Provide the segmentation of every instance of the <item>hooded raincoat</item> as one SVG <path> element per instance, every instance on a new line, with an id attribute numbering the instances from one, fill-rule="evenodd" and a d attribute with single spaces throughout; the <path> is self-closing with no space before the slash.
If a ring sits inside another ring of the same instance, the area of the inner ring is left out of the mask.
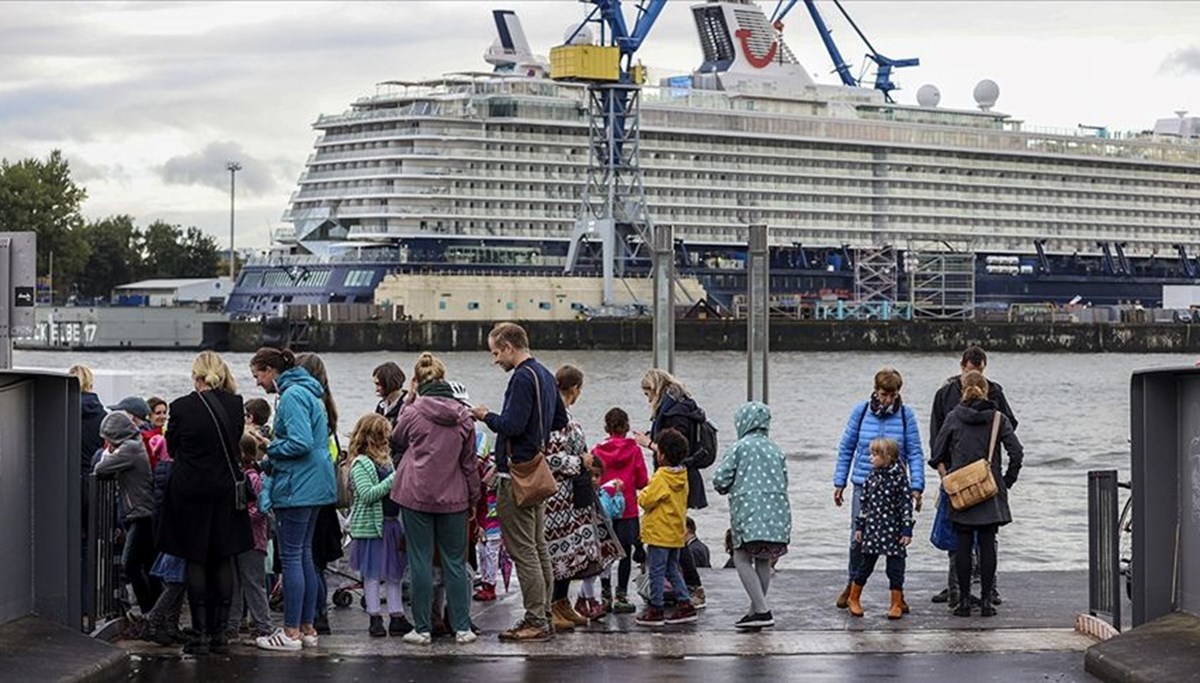
<path id="1" fill-rule="evenodd" d="M 791 518 L 785 455 L 769 437 L 771 415 L 768 406 L 759 402 L 750 402 L 740 407 L 735 414 L 735 426 L 739 440 L 727 449 L 713 476 L 713 484 L 718 492 L 729 496 L 729 502 L 733 548 L 739 548 L 751 541 L 788 544 L 790 540 Z"/>

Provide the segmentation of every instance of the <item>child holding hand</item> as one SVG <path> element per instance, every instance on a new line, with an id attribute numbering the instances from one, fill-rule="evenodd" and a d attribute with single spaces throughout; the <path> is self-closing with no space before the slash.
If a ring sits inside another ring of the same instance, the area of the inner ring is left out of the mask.
<path id="1" fill-rule="evenodd" d="M 880 556 L 886 555 L 886 572 L 890 583 L 891 603 L 886 617 L 899 620 L 908 609 L 903 593 L 907 546 L 911 543 L 913 528 L 913 500 L 910 492 L 908 475 L 899 460 L 899 445 L 894 439 L 878 438 L 870 443 L 871 464 L 873 468 L 864 485 L 861 512 L 855 523 L 855 541 L 861 543 L 862 551 L 861 561 L 852 582 L 849 600 L 849 610 L 852 615 L 861 617 L 864 613 L 861 603 L 861 593 Z"/>

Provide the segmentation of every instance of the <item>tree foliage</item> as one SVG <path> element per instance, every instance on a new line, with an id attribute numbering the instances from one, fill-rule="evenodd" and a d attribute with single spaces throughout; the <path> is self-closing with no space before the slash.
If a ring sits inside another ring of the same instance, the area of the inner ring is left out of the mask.
<path id="1" fill-rule="evenodd" d="M 86 190 L 78 186 L 71 180 L 68 163 L 56 149 L 45 160 L 29 158 L 10 164 L 7 159 L 0 160 L 0 231 L 32 231 L 37 233 L 37 273 L 48 274 L 50 254 L 54 253 L 54 268 L 57 280 L 60 274 L 69 282 L 74 280 L 88 263 L 90 248 L 81 231 L 84 221 L 80 211 L 81 205 L 86 197 Z"/>
<path id="2" fill-rule="evenodd" d="M 88 194 L 70 178 L 69 164 L 56 149 L 45 160 L 30 158 L 11 163 L 6 159 L 0 160 L 0 231 L 35 231 L 38 236 L 37 272 L 39 276 L 49 275 L 52 253 L 54 289 L 61 299 L 72 293 L 89 298 L 108 297 L 116 286 L 142 279 L 215 277 L 219 274 L 222 258 L 215 239 L 194 226 L 184 227 L 157 220 L 140 231 L 131 215 L 117 215 L 86 222 L 81 213 L 81 205 Z"/>

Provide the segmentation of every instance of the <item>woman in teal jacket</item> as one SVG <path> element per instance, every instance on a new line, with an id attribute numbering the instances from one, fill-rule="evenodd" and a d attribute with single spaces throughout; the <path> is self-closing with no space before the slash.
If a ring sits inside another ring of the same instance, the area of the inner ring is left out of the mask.
<path id="1" fill-rule="evenodd" d="M 738 440 L 726 452 L 711 480 L 718 493 L 729 496 L 733 558 L 740 579 L 751 601 L 751 611 L 734 625 L 739 628 L 757 629 L 774 627 L 774 620 L 766 600 L 773 562 L 787 551 L 791 529 L 791 516 L 785 455 L 769 437 L 770 410 L 764 403 L 750 402 L 740 407 L 735 414 L 735 424 Z"/>
<path id="2" fill-rule="evenodd" d="M 874 390 L 869 400 L 858 403 L 851 412 L 842 438 L 838 447 L 838 457 L 835 469 L 833 499 L 836 506 L 841 507 L 844 499 L 843 493 L 848 482 L 852 484 L 848 572 L 845 588 L 836 600 L 836 607 L 843 609 L 848 607 L 851 584 L 861 560 L 861 545 L 854 540 L 855 523 L 861 512 L 861 490 L 872 470 L 870 451 L 870 442 L 877 438 L 891 438 L 900 445 L 900 461 L 906 466 L 915 511 L 920 511 L 924 485 L 924 457 L 917 418 L 913 409 L 903 403 L 900 396 L 903 381 L 900 373 L 892 367 L 883 367 L 874 376 Z"/>
<path id="3" fill-rule="evenodd" d="M 259 386 L 270 393 L 279 393 L 272 440 L 266 450 L 272 484 L 271 499 L 277 526 L 284 582 L 284 627 L 271 635 L 256 639 L 262 649 L 292 651 L 317 645 L 317 635 L 313 625 L 318 593 L 318 579 L 312 559 L 312 539 L 318 508 L 336 501 L 336 480 L 328 448 L 328 423 L 322 399 L 322 385 L 302 368 L 298 367 L 292 351 L 263 347 L 250 360 L 251 371 Z"/>

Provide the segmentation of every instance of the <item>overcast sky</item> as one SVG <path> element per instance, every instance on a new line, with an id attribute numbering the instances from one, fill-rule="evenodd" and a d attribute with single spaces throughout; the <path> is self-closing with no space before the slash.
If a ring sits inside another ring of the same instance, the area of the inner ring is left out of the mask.
<path id="1" fill-rule="evenodd" d="M 382 80 L 434 77 L 450 71 L 488 69 L 481 55 L 494 38 L 491 8 L 516 9 L 535 52 L 544 56 L 586 7 L 575 0 L 528 2 L 199 2 L 25 3 L 0 1 L 0 155 L 10 160 L 62 150 L 90 196 L 83 209 L 88 218 L 128 212 L 142 225 L 159 218 L 203 228 L 228 245 L 228 159 L 238 159 L 238 246 L 265 246 L 285 207 L 316 136 L 310 125 L 321 113 L 339 113 Z M 898 101 L 912 104 L 920 84 L 937 84 L 946 107 L 970 107 L 973 84 L 984 77 L 998 81 L 1002 93 L 996 108 L 1035 126 L 1073 128 L 1079 123 L 1140 131 L 1179 108 L 1200 113 L 1200 2 L 898 2 L 845 0 L 844 4 L 879 52 L 894 58 L 920 56 L 922 66 L 897 72 Z M 640 53 L 652 74 L 689 72 L 700 60 L 688 0 L 672 0 Z M 784 35 L 803 64 L 820 82 L 835 83 L 828 59 L 801 3 L 788 19 Z M 830 2 L 818 2 L 844 54 L 857 73 L 865 50 Z"/>

